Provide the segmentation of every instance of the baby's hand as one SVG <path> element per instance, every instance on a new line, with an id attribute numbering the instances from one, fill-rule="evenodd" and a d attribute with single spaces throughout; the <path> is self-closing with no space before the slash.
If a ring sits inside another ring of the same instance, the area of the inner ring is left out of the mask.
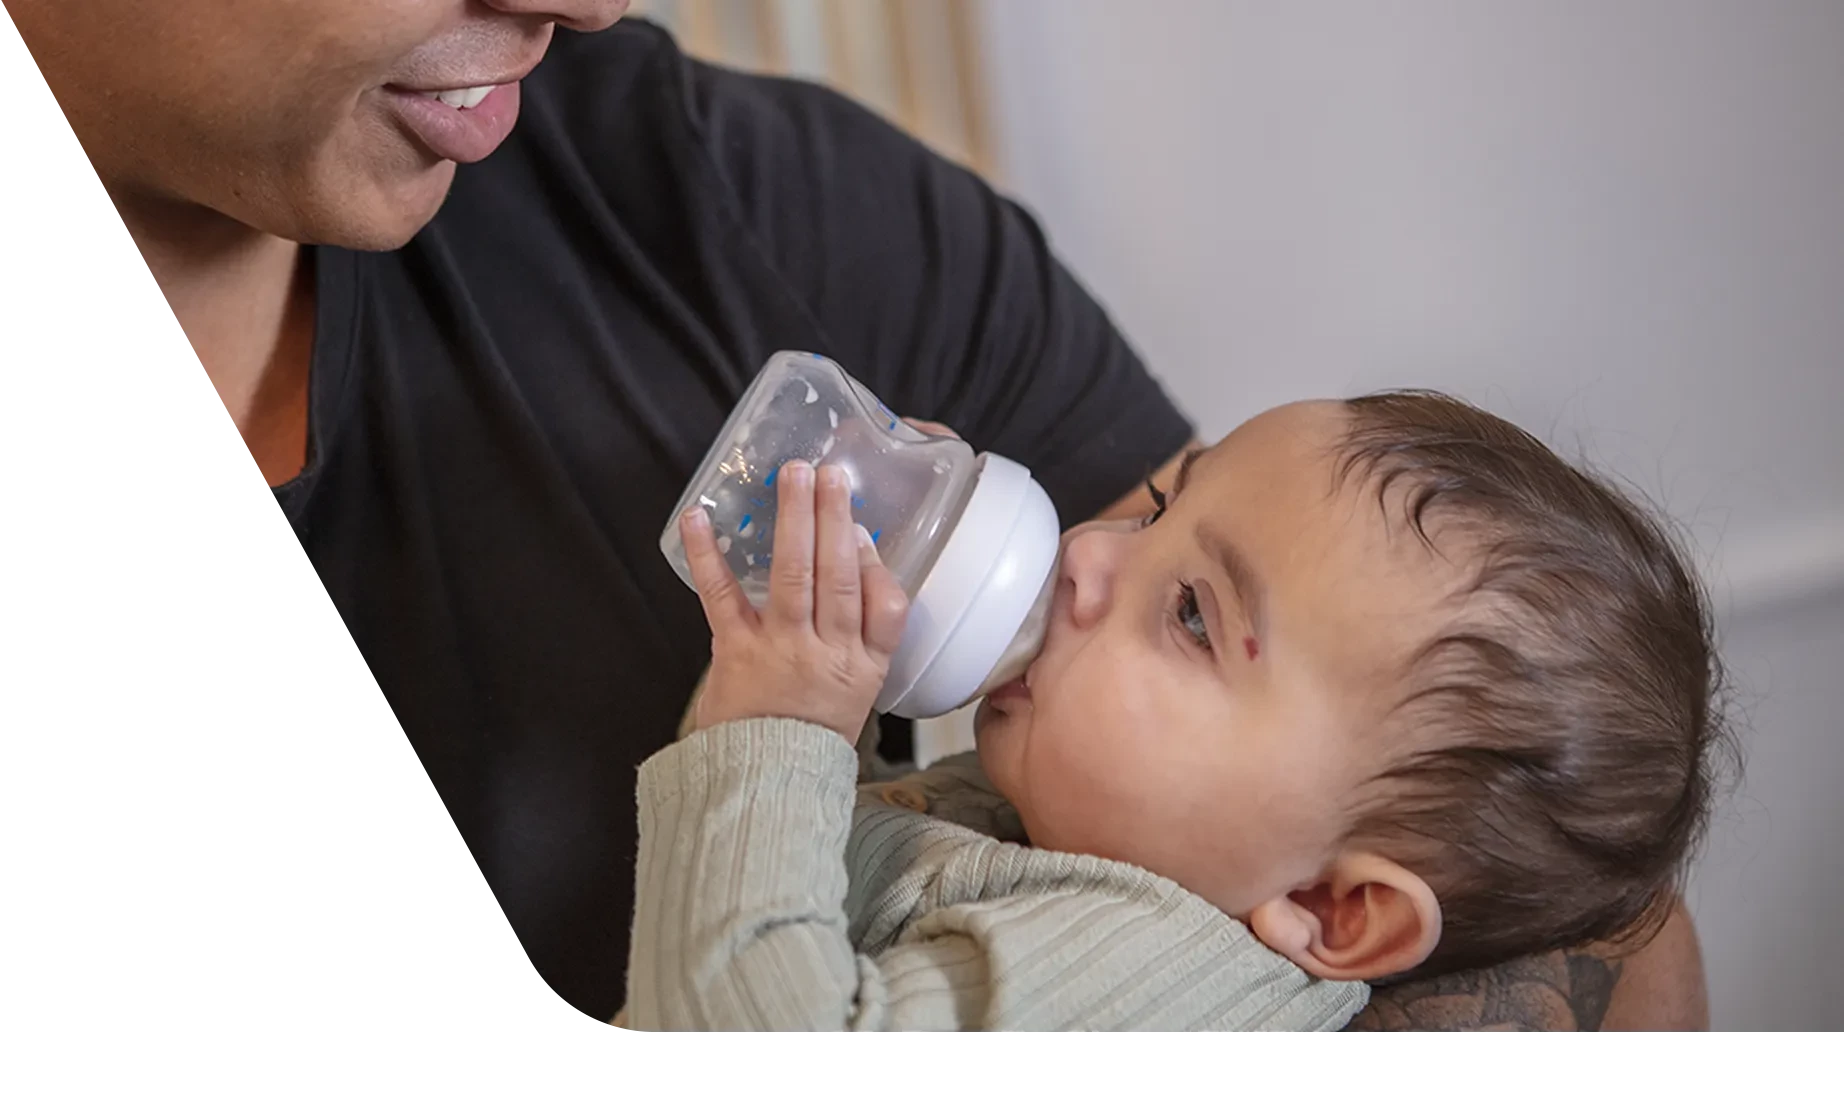
<path id="1" fill-rule="evenodd" d="M 778 510 L 768 604 L 760 613 L 751 604 L 717 549 L 708 515 L 696 506 L 680 520 L 681 533 L 690 569 L 713 635 L 713 662 L 693 719 L 697 729 L 746 718 L 781 717 L 808 721 L 854 739 L 870 713 L 904 629 L 908 600 L 892 574 L 883 566 L 868 535 L 851 520 L 850 492 L 844 471 L 828 466 L 816 471 L 802 460 L 782 466 L 778 476 Z"/>

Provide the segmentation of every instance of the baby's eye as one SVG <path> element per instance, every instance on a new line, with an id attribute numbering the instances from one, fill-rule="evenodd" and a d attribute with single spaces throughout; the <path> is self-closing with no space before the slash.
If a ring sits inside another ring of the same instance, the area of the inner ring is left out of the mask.
<path id="1" fill-rule="evenodd" d="M 1149 527 L 1156 522 L 1165 513 L 1167 506 L 1167 497 L 1148 477 L 1146 481 L 1147 490 L 1155 506 L 1155 510 L 1141 521 L 1141 528 Z"/>
<path id="2" fill-rule="evenodd" d="M 1181 628 L 1203 648 L 1209 651 L 1212 646 L 1206 622 L 1198 606 L 1196 592 L 1190 583 L 1181 581 L 1175 608 L 1175 616 Z"/>

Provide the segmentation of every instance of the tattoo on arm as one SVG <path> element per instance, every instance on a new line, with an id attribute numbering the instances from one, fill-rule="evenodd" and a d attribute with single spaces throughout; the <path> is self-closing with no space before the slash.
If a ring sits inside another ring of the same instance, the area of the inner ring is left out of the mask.
<path id="1" fill-rule="evenodd" d="M 1621 971 L 1621 962 L 1578 951 L 1520 959 L 1489 969 L 1464 972 L 1375 989 L 1368 1005 L 1346 1030 L 1391 1031 L 1522 1030 L 1600 1030 Z"/>

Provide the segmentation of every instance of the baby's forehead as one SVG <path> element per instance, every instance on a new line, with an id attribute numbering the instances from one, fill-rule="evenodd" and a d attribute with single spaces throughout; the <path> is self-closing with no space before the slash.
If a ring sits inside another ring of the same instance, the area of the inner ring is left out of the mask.
<path id="1" fill-rule="evenodd" d="M 1291 617 L 1275 635 L 1297 639 L 1345 684 L 1391 686 L 1410 656 L 1458 613 L 1478 549 L 1476 531 L 1465 522 L 1429 520 L 1426 538 L 1418 532 L 1409 516 L 1410 483 L 1385 485 L 1369 468 L 1347 466 L 1353 413 L 1344 402 L 1313 400 L 1275 407 L 1247 420 L 1198 459 L 1192 474 L 1227 497 L 1210 499 L 1203 512 L 1232 528 L 1275 598 L 1277 613 Z"/>
<path id="2" fill-rule="evenodd" d="M 1264 450 L 1282 452 L 1307 452 L 1332 448 L 1350 431 L 1352 413 L 1343 401 L 1327 399 L 1305 399 L 1282 404 L 1265 410 L 1245 420 L 1220 441 L 1219 445 L 1235 440 L 1257 442 Z"/>
<path id="3" fill-rule="evenodd" d="M 1249 418 L 1187 462 L 1185 485 L 1202 480 L 1220 497 L 1213 498 L 1206 512 L 1229 514 L 1254 501 L 1266 513 L 1277 513 L 1282 502 L 1307 510 L 1306 499 L 1327 493 L 1341 447 L 1350 430 L 1350 419 L 1341 402 L 1308 401 L 1291 403 L 1267 410 Z"/>

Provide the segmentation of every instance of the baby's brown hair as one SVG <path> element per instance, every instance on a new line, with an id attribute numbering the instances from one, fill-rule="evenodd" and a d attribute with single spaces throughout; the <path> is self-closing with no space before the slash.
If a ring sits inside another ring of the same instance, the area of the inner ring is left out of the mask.
<path id="1" fill-rule="evenodd" d="M 1489 966 L 1515 957 L 1594 942 L 1633 942 L 1649 936 L 1668 912 L 1708 820 L 1718 759 L 1732 751 L 1721 711 L 1723 676 L 1706 595 L 1677 541 L 1656 518 L 1610 483 L 1566 461 L 1513 424 L 1443 394 L 1412 390 L 1349 399 L 1351 426 L 1341 448 L 1339 479 L 1370 481 L 1391 523 L 1405 523 L 1422 543 L 1468 570 L 1458 616 L 1407 661 L 1401 693 L 1384 726 L 1409 753 L 1374 781 L 1349 830 L 1353 841 L 1383 848 L 1430 883 L 1443 906 L 1442 940 L 1417 975 Z"/>

